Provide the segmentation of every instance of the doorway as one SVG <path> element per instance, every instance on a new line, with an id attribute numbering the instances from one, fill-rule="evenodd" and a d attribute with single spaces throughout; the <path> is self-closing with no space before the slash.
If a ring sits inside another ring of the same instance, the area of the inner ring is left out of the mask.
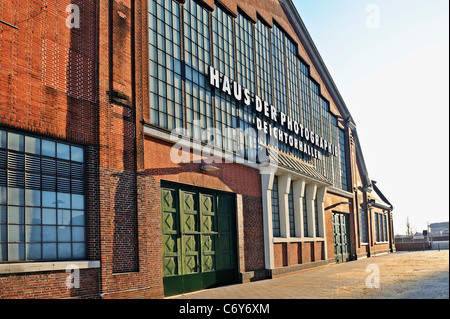
<path id="1" fill-rule="evenodd" d="M 337 212 L 333 212 L 333 222 L 334 244 L 334 250 L 336 262 L 339 263 L 346 262 L 350 260 L 351 245 L 350 240 L 349 218 L 349 214 Z"/>
<path id="2" fill-rule="evenodd" d="M 167 296 L 190 292 L 230 284 L 237 283 L 238 277 L 235 214 L 235 196 L 232 194 L 182 185 L 163 183 L 161 191 L 163 262 L 164 289 Z"/>

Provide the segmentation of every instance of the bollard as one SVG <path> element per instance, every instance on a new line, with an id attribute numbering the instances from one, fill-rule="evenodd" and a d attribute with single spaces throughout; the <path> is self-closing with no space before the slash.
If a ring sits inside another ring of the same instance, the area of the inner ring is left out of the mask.
<path id="1" fill-rule="evenodd" d="M 440 253 L 440 243 L 438 243 L 438 250 Z"/>

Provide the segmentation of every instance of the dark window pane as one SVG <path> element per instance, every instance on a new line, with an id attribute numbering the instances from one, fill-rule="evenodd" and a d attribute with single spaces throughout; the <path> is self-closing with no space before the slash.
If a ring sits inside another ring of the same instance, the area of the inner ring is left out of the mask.
<path id="1" fill-rule="evenodd" d="M 33 208 L 27 207 L 25 211 L 25 220 L 26 224 L 41 224 L 41 209 L 39 208 Z"/>
<path id="2" fill-rule="evenodd" d="M 11 242 L 24 242 L 25 240 L 24 226 L 20 225 L 9 225 L 8 228 L 8 241 Z"/>
<path id="3" fill-rule="evenodd" d="M 59 226 L 58 229 L 58 242 L 70 242 L 71 238 L 71 234 L 70 232 L 71 228 L 67 226 Z"/>
<path id="4" fill-rule="evenodd" d="M 0 148 L 7 148 L 7 135 L 6 131 L 1 131 L 0 129 Z"/>
<path id="5" fill-rule="evenodd" d="M 8 133 L 8 149 L 18 151 L 24 151 L 24 136 L 20 134 L 12 133 Z"/>
<path id="6" fill-rule="evenodd" d="M 56 254 L 56 245 L 55 243 L 51 243 L 49 244 L 43 244 L 42 258 L 46 260 L 55 260 L 57 255 Z"/>
<path id="7" fill-rule="evenodd" d="M 0 206 L 0 223 L 6 223 L 7 221 L 7 207 L 5 206 Z"/>
<path id="8" fill-rule="evenodd" d="M 42 155 L 51 157 L 55 157 L 55 151 L 56 153 L 55 146 L 56 146 L 55 142 L 50 141 L 46 140 L 42 140 Z"/>
<path id="9" fill-rule="evenodd" d="M 71 244 L 58 244 L 58 259 L 62 260 L 71 259 Z"/>
<path id="10" fill-rule="evenodd" d="M 5 187 L 0 187 L 0 205 L 6 205 L 7 203 L 7 188 Z"/>
<path id="11" fill-rule="evenodd" d="M 11 205 L 24 205 L 24 189 L 14 188 L 8 188 L 8 204 Z"/>
<path id="12" fill-rule="evenodd" d="M 56 208 L 56 193 L 54 192 L 43 191 L 42 194 L 42 206 L 45 207 L 52 207 Z"/>
<path id="13" fill-rule="evenodd" d="M 38 190 L 28 190 L 28 188 L 25 192 L 26 201 L 26 205 L 29 206 L 40 206 L 41 204 L 41 192 Z"/>
<path id="14" fill-rule="evenodd" d="M 77 162 L 84 162 L 84 152 L 83 148 L 72 146 L 71 147 L 71 160 Z"/>
<path id="15" fill-rule="evenodd" d="M 71 195 L 66 193 L 58 193 L 57 196 L 57 200 L 58 208 L 66 208 L 70 209 L 71 203 L 70 205 L 71 200 L 70 202 Z"/>
<path id="16" fill-rule="evenodd" d="M 0 242 L 7 242 L 7 225 L 4 224 L 0 224 Z"/>
<path id="17" fill-rule="evenodd" d="M 85 257 L 85 244 L 81 243 L 74 243 L 73 245 L 72 243 L 73 251 L 73 258 L 76 259 L 81 259 Z"/>
<path id="18" fill-rule="evenodd" d="M 40 143 L 40 139 L 32 137 L 26 136 L 25 137 L 25 152 L 30 153 L 36 154 L 40 154 L 41 147 Z"/>
<path id="19" fill-rule="evenodd" d="M 0 261 L 7 261 L 7 244 L 0 244 Z"/>
<path id="20" fill-rule="evenodd" d="M 41 240 L 41 226 L 26 226 L 26 241 L 29 242 L 40 242 Z"/>
<path id="21" fill-rule="evenodd" d="M 41 244 L 27 244 L 26 246 L 26 250 L 27 260 L 40 260 L 41 258 Z"/>
<path id="22" fill-rule="evenodd" d="M 54 209 L 42 209 L 42 223 L 48 225 L 55 225 L 56 223 L 56 210 Z"/>
<path id="23" fill-rule="evenodd" d="M 11 261 L 16 261 L 23 260 L 25 259 L 24 250 L 24 244 L 9 244 L 8 247 L 8 260 Z"/>
<path id="24" fill-rule="evenodd" d="M 73 227 L 72 230 L 72 241 L 75 242 L 84 242 L 85 238 L 84 227 Z"/>
<path id="25" fill-rule="evenodd" d="M 74 210 L 72 212 L 72 225 L 74 225 L 83 226 L 85 221 L 84 220 L 84 211 L 80 211 Z"/>
<path id="26" fill-rule="evenodd" d="M 42 238 L 43 242 L 55 242 L 56 240 L 56 226 L 43 226 L 42 229 Z"/>
<path id="27" fill-rule="evenodd" d="M 59 143 L 57 145 L 57 158 L 61 159 L 70 160 L 70 146 L 65 144 Z"/>
<path id="28" fill-rule="evenodd" d="M 71 223 L 71 211 L 69 210 L 63 210 L 59 209 L 57 213 L 57 221 L 58 225 L 70 225 Z"/>
<path id="29" fill-rule="evenodd" d="M 23 224 L 24 222 L 24 207 L 10 206 L 8 206 L 8 223 L 17 224 Z"/>
<path id="30" fill-rule="evenodd" d="M 72 209 L 84 209 L 84 195 L 82 195 L 72 194 Z"/>

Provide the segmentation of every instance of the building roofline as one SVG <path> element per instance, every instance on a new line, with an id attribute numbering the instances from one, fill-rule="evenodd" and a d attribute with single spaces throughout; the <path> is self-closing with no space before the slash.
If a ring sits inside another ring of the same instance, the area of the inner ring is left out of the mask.
<path id="1" fill-rule="evenodd" d="M 309 33 L 295 6 L 291 0 L 279 0 L 283 8 L 287 11 L 287 15 L 294 29 L 299 34 L 300 41 L 307 40 L 302 43 L 307 51 L 313 63 L 320 75 L 330 93 L 340 110 L 343 114 L 346 120 L 356 126 L 356 125 L 330 73 Z"/>
<path id="2" fill-rule="evenodd" d="M 376 193 L 380 198 L 383 202 L 391 206 L 392 210 L 393 208 L 393 206 L 385 196 L 380 190 L 376 184 L 378 183 L 375 181 L 371 181 L 373 188 Z"/>

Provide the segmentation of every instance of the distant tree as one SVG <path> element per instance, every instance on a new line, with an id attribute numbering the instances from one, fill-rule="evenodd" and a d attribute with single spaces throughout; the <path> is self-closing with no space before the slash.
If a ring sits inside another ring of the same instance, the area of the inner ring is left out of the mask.
<path id="1" fill-rule="evenodd" d="M 409 236 L 413 236 L 415 231 L 414 232 L 413 226 L 412 228 L 409 220 L 409 217 L 407 217 L 406 224 L 406 235 Z"/>

